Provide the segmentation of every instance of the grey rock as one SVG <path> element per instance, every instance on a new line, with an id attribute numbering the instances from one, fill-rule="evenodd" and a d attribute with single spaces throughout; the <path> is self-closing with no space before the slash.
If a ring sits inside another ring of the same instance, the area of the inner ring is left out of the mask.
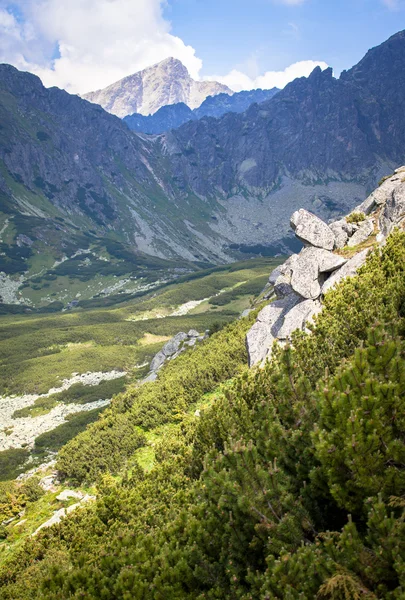
<path id="1" fill-rule="evenodd" d="M 273 270 L 270 274 L 268 282 L 273 286 L 275 283 L 277 279 L 281 274 L 281 269 L 283 265 L 279 265 L 274 269 Z"/>
<path id="2" fill-rule="evenodd" d="M 283 317 L 301 298 L 296 294 L 292 294 L 282 299 L 275 301 L 266 306 L 259 312 L 256 323 L 252 327 L 247 334 L 246 339 L 246 345 L 248 352 L 249 366 L 255 365 L 261 362 L 268 356 L 279 329 L 283 321 Z"/>
<path id="3" fill-rule="evenodd" d="M 243 318 L 248 316 L 252 310 L 251 308 L 248 308 L 246 309 L 241 313 L 240 318 Z"/>
<path id="4" fill-rule="evenodd" d="M 362 243 L 373 233 L 374 229 L 374 225 L 371 219 L 367 219 L 360 223 L 358 229 L 354 233 L 350 239 L 349 239 L 347 244 L 349 247 L 353 247 Z"/>
<path id="5" fill-rule="evenodd" d="M 277 334 L 277 338 L 281 340 L 289 339 L 293 331 L 298 330 L 305 330 L 305 324 L 315 315 L 321 311 L 321 303 L 317 300 L 308 299 L 297 304 L 285 315 L 283 324 Z"/>
<path id="6" fill-rule="evenodd" d="M 355 275 L 358 269 L 365 263 L 369 249 L 365 249 L 354 256 L 349 260 L 339 269 L 332 274 L 325 282 L 322 287 L 322 293 L 323 295 L 341 281 L 345 278 L 351 276 Z"/>
<path id="7" fill-rule="evenodd" d="M 163 346 L 162 351 L 166 357 L 168 357 L 176 353 L 179 349 L 181 345 L 188 337 L 185 332 L 180 332 L 177 334 Z"/>
<path id="8" fill-rule="evenodd" d="M 345 226 L 347 222 L 343 219 L 329 224 L 330 229 L 332 230 L 335 236 L 335 248 L 343 248 L 346 244 L 349 237 L 348 231 Z"/>
<path id="9" fill-rule="evenodd" d="M 347 261 L 342 257 L 336 255 L 329 251 L 322 248 L 307 247 L 302 250 L 295 261 L 292 270 L 291 285 L 295 292 L 307 299 L 315 299 L 321 294 L 321 288 L 324 278 L 323 274 L 330 272 L 342 266 Z"/>
<path id="10" fill-rule="evenodd" d="M 379 220 L 379 225 L 382 233 L 385 236 L 389 235 L 393 228 L 401 222 L 405 217 L 405 183 L 401 182 L 392 192 L 387 199 L 386 203 Z"/>
<path id="11" fill-rule="evenodd" d="M 161 368 L 165 361 L 167 357 L 165 353 L 161 349 L 155 356 L 152 360 L 150 366 L 150 371 L 155 372 Z"/>
<path id="12" fill-rule="evenodd" d="M 394 175 L 389 178 L 385 181 L 369 195 L 365 201 L 357 207 L 355 208 L 353 212 L 362 212 L 367 215 L 369 214 L 378 206 L 384 205 L 388 201 L 393 191 L 403 182 L 403 166 L 395 171 Z"/>
<path id="13" fill-rule="evenodd" d="M 335 236 L 333 232 L 326 223 L 316 216 L 305 209 L 301 209 L 293 213 L 290 222 L 291 227 L 294 231 L 296 236 L 305 243 L 313 246 L 332 250 L 335 243 Z"/>
<path id="14" fill-rule="evenodd" d="M 291 273 L 287 274 L 280 274 L 274 284 L 274 292 L 278 298 L 282 298 L 289 295 L 294 291 L 291 285 Z"/>
<path id="15" fill-rule="evenodd" d="M 199 334 L 199 332 L 198 331 L 194 329 L 190 329 L 187 334 L 188 337 L 191 338 L 198 338 Z"/>

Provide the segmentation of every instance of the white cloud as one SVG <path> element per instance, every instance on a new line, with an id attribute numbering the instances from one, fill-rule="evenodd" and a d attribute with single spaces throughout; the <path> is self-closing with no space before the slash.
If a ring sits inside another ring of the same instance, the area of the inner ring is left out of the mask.
<path id="1" fill-rule="evenodd" d="M 58 86 L 74 93 L 83 93 L 101 88 L 126 76 L 171 56 L 180 59 L 195 79 L 199 78 L 202 61 L 196 56 L 194 48 L 170 33 L 170 23 L 162 17 L 162 4 L 167 0 L 18 0 L 20 13 L 19 18 L 6 9 L 7 0 L 0 0 L 0 62 L 8 62 L 23 70 L 28 70 L 39 75 L 46 86 Z M 327 63 L 311 61 L 298 62 L 281 71 L 269 71 L 260 75 L 255 57 L 253 56 L 247 61 L 223 76 L 210 76 L 203 79 L 217 79 L 236 91 L 244 89 L 283 87 L 295 78 L 308 75 L 318 65 L 325 69 Z M 282 0 L 288 4 L 298 4 L 300 0 Z M 296 33 L 296 25 L 289 23 L 290 29 Z"/>
<path id="2" fill-rule="evenodd" d="M 297 77 L 306 77 L 312 72 L 315 67 L 320 66 L 322 70 L 328 67 L 327 63 L 320 61 L 307 60 L 294 63 L 286 68 L 282 71 L 268 71 L 261 75 L 254 77 L 250 77 L 240 70 L 234 69 L 224 76 L 217 75 L 208 77 L 205 79 L 214 79 L 228 86 L 235 91 L 247 90 L 259 88 L 266 89 L 270 89 L 274 87 L 282 88 Z"/>
<path id="3" fill-rule="evenodd" d="M 82 93 L 103 87 L 125 76 L 171 56 L 180 59 L 193 77 L 197 77 L 202 64 L 195 54 L 195 50 L 170 33 L 170 25 L 162 16 L 161 5 L 164 0 L 47 0 L 20 0 L 20 8 L 24 16 L 24 23 L 18 22 L 14 16 L 4 9 L 0 9 L 0 34 L 2 41 L 0 61 L 9 62 L 20 68 L 24 68 L 38 74 L 47 86 L 56 85 L 72 92 Z M 55 46 L 59 51 L 59 58 L 51 59 Z"/>

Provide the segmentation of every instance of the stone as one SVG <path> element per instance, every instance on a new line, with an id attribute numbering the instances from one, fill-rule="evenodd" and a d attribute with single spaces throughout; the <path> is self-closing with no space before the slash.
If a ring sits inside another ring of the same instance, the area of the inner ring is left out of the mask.
<path id="1" fill-rule="evenodd" d="M 281 340 L 289 339 L 293 331 L 298 330 L 305 330 L 305 325 L 310 319 L 321 311 L 321 303 L 317 300 L 308 299 L 297 304 L 285 315 L 283 324 L 277 334 L 277 338 Z"/>
<path id="2" fill-rule="evenodd" d="M 187 334 L 188 337 L 191 338 L 198 338 L 199 334 L 199 332 L 198 331 L 194 329 L 190 329 Z"/>
<path id="3" fill-rule="evenodd" d="M 180 332 L 177 334 L 163 346 L 162 351 L 167 357 L 172 355 L 176 353 L 179 349 L 183 341 L 187 340 L 187 334 L 183 332 Z"/>
<path id="4" fill-rule="evenodd" d="M 258 314 L 256 323 L 252 327 L 247 334 L 246 339 L 246 345 L 248 353 L 249 367 L 261 362 L 267 357 L 275 339 L 278 331 L 283 322 L 283 316 L 297 304 L 302 298 L 294 293 L 284 298 L 273 302 L 265 306 Z"/>
<path id="5" fill-rule="evenodd" d="M 335 236 L 335 245 L 334 247 L 339 249 L 345 246 L 349 237 L 348 231 L 345 226 L 347 222 L 343 219 L 329 224 L 330 229 L 331 229 Z"/>
<path id="6" fill-rule="evenodd" d="M 56 495 L 56 500 L 61 501 L 66 501 L 70 498 L 82 499 L 83 497 L 83 493 L 74 491 L 75 490 L 64 489 L 57 497 Z"/>
<path id="7" fill-rule="evenodd" d="M 322 287 L 322 295 L 332 288 L 338 283 L 345 278 L 355 275 L 358 269 L 365 263 L 368 253 L 370 249 L 367 248 L 354 256 L 349 260 L 339 269 L 334 272 L 325 282 Z"/>
<path id="8" fill-rule="evenodd" d="M 253 309 L 249 308 L 246 309 L 241 313 L 240 318 L 243 318 L 248 316 Z"/>
<path id="9" fill-rule="evenodd" d="M 369 214 L 378 206 L 384 205 L 388 200 L 392 193 L 403 181 L 403 171 L 397 169 L 394 174 L 386 180 L 368 196 L 364 202 L 355 208 L 353 212 L 362 212 L 367 215 Z"/>
<path id="10" fill-rule="evenodd" d="M 154 357 L 151 362 L 150 367 L 150 371 L 155 372 L 159 370 L 163 365 L 167 357 L 166 356 L 165 354 L 161 349 Z"/>
<path id="11" fill-rule="evenodd" d="M 335 236 L 333 232 L 326 223 L 316 216 L 305 209 L 301 209 L 293 213 L 290 222 L 290 224 L 296 235 L 300 240 L 307 244 L 329 250 L 333 249 L 335 242 Z"/>
<path id="12" fill-rule="evenodd" d="M 370 235 L 374 232 L 374 225 L 371 219 L 367 219 L 360 223 L 358 229 L 354 233 L 350 239 L 349 239 L 347 244 L 350 248 L 358 245 L 362 243 L 367 240 Z"/>
<path id="13" fill-rule="evenodd" d="M 291 273 L 285 274 L 280 273 L 280 274 L 274 284 L 274 292 L 278 298 L 282 298 L 289 295 L 294 291 L 291 285 Z"/>
<path id="14" fill-rule="evenodd" d="M 270 274 L 268 282 L 273 286 L 275 283 L 277 279 L 281 274 L 281 269 L 282 265 L 280 265 L 273 269 L 273 270 Z"/>
<path id="15" fill-rule="evenodd" d="M 295 261 L 292 269 L 291 284 L 294 291 L 307 299 L 315 299 L 321 294 L 321 288 L 324 278 L 323 274 L 330 272 L 341 267 L 346 261 L 346 259 L 322 248 L 308 247 L 302 250 Z"/>
<path id="16" fill-rule="evenodd" d="M 401 183 L 393 191 L 387 200 L 379 220 L 379 226 L 384 236 L 388 236 L 394 227 L 399 224 L 401 220 L 405 218 L 405 183 Z"/>

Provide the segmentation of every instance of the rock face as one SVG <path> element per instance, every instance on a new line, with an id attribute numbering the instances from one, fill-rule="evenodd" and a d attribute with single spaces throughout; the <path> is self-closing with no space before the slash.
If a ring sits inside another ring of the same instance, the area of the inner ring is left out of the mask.
<path id="1" fill-rule="evenodd" d="M 269 277 L 269 283 L 278 299 L 265 306 L 260 312 L 255 323 L 246 335 L 246 342 L 250 366 L 261 364 L 270 357 L 273 345 L 276 340 L 282 343 L 290 339 L 293 332 L 297 330 L 305 330 L 308 324 L 322 309 L 322 299 L 325 294 L 345 278 L 354 275 L 365 262 L 371 247 L 364 248 L 348 259 L 330 250 L 338 250 L 345 246 L 350 249 L 366 241 L 374 233 L 377 220 L 376 209 L 380 212 L 376 242 L 384 243 L 386 237 L 396 226 L 405 228 L 405 182 L 401 180 L 405 176 L 405 168 L 400 168 L 389 178 L 358 207 L 357 211 L 365 207 L 364 211 L 368 216 L 358 224 L 348 222 L 344 219 L 331 223 L 329 227 L 318 218 L 304 210 L 295 211 L 291 219 L 292 226 L 298 236 L 308 244 L 312 241 L 313 245 L 304 247 L 299 253 L 289 257 L 285 263 L 277 267 Z M 404 173 L 400 178 L 397 173 Z"/>
<path id="2" fill-rule="evenodd" d="M 103 89 L 85 94 L 83 98 L 100 105 L 109 112 L 121 118 L 136 113 L 143 115 L 152 114 L 164 106 L 182 102 L 193 109 L 201 105 L 207 96 L 214 96 L 220 93 L 234 94 L 227 86 L 214 81 L 196 81 L 191 78 L 186 68 L 178 59 L 168 58 L 154 65 L 127 77 Z"/>
<path id="3" fill-rule="evenodd" d="M 178 127 L 191 120 L 196 120 L 207 116 L 218 118 L 228 112 L 240 113 L 246 110 L 254 103 L 260 103 L 271 98 L 280 90 L 276 88 L 268 90 L 263 90 L 259 89 L 255 90 L 238 92 L 231 95 L 228 93 L 220 93 L 214 96 L 208 96 L 201 105 L 193 110 L 183 102 L 164 106 L 153 114 L 146 116 L 136 113 L 124 117 L 124 121 L 128 126 L 132 130 L 149 134 L 159 134 Z"/>

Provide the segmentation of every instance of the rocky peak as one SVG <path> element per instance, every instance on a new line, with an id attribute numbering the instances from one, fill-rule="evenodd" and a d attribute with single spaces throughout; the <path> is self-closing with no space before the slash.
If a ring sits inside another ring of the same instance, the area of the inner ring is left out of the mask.
<path id="1" fill-rule="evenodd" d="M 256 322 L 247 334 L 246 342 L 251 366 L 262 363 L 271 355 L 273 343 L 277 340 L 282 343 L 290 339 L 294 330 L 305 330 L 308 322 L 322 310 L 323 297 L 328 291 L 345 278 L 355 275 L 358 269 L 363 265 L 374 242 L 383 245 L 387 236 L 396 227 L 405 228 L 405 167 L 401 167 L 390 177 L 347 217 L 328 225 L 307 211 L 301 209 L 293 214 L 291 223 L 296 235 L 307 244 L 299 254 L 294 254 L 270 275 L 269 282 L 273 287 L 273 301 L 260 311 Z M 350 258 L 346 258 L 335 251 L 345 246 L 358 249 Z"/>
<path id="2" fill-rule="evenodd" d="M 214 81 L 196 81 L 191 78 L 186 67 L 177 59 L 170 57 L 141 71 L 128 76 L 110 85 L 103 89 L 85 94 L 83 98 L 100 105 L 109 112 L 122 118 L 135 113 L 143 115 L 153 114 L 163 106 L 183 102 L 193 109 L 201 105 L 207 96 L 222 93 L 233 94 L 232 90 L 226 86 Z"/>

